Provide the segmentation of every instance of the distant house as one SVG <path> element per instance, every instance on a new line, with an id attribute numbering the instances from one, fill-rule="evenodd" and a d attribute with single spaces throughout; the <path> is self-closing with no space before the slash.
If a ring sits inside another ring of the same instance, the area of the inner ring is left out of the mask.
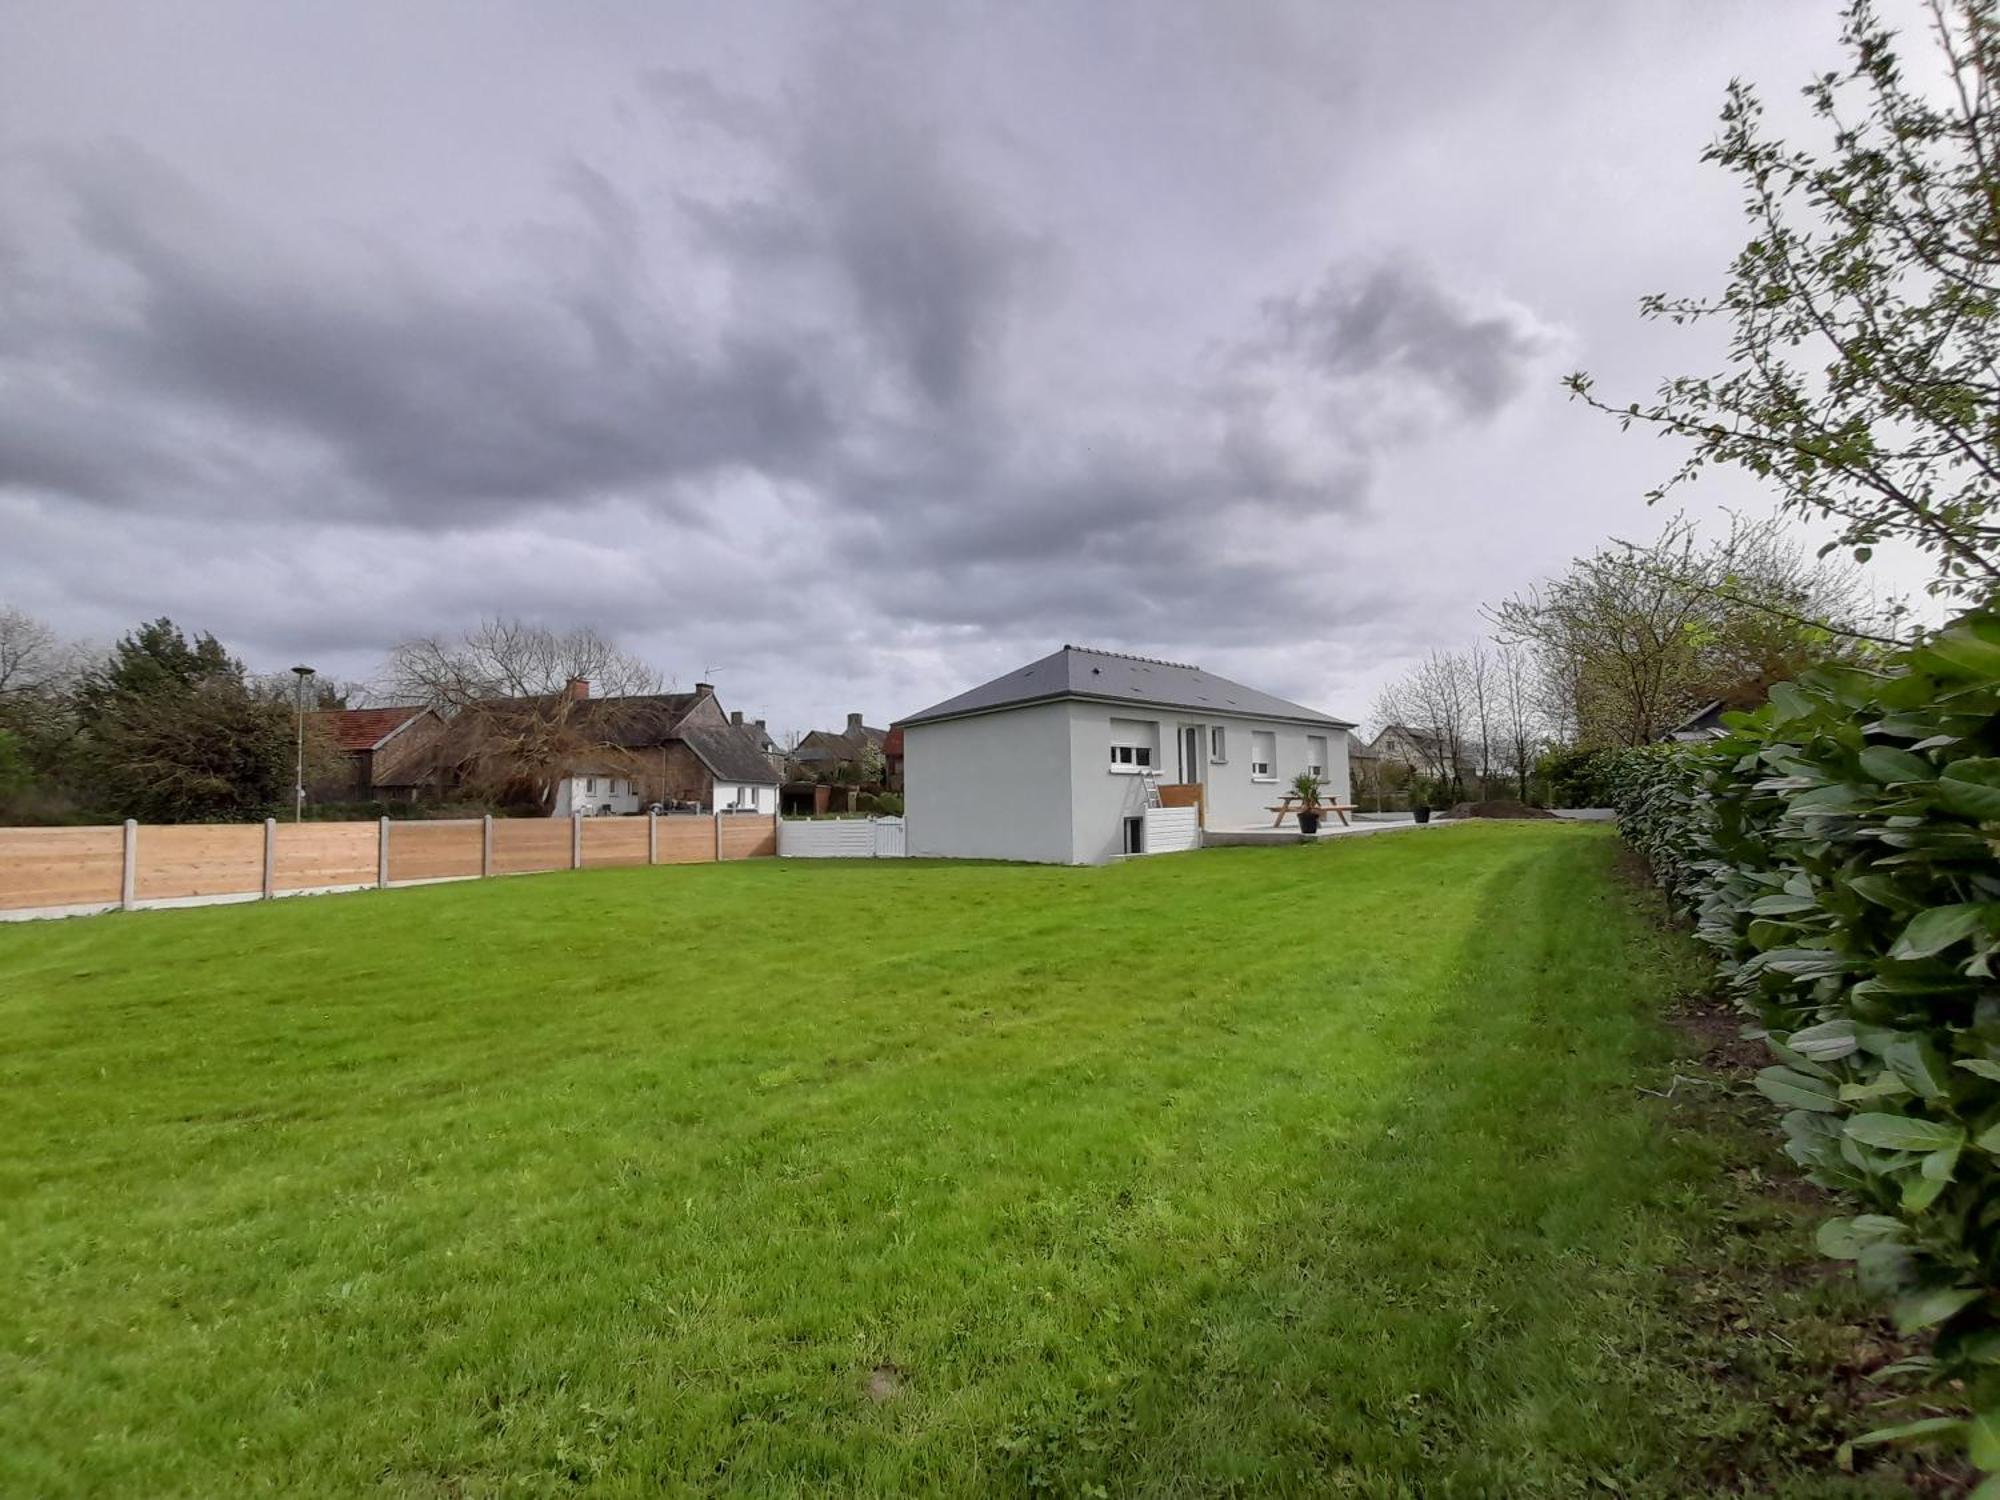
<path id="1" fill-rule="evenodd" d="M 1721 721 L 1724 713 L 1731 711 L 1724 700 L 1716 699 L 1697 709 L 1683 720 L 1660 736 L 1662 742 L 1696 742 L 1724 738 L 1728 732 Z"/>
<path id="2" fill-rule="evenodd" d="M 1348 722 L 1188 665 L 1067 646 L 1057 652 L 899 721 L 903 733 L 907 847 L 910 854 L 1085 864 L 1150 852 L 1147 829 L 1163 824 L 1150 787 L 1166 781 L 1189 812 L 1202 805 L 1210 827 L 1271 827 L 1272 807 L 1298 773 L 1312 771 L 1335 801 L 1349 801 Z M 1194 838 L 1194 819 L 1183 817 L 1185 848 Z"/>
<path id="3" fill-rule="evenodd" d="M 419 706 L 319 710 L 308 715 L 308 724 L 332 747 L 338 766 L 308 789 L 315 802 L 414 801 L 442 785 L 445 775 L 437 753 L 446 722 L 434 709 Z"/>
<path id="4" fill-rule="evenodd" d="M 1474 762 L 1468 746 L 1462 741 L 1447 743 L 1449 737 L 1437 730 L 1390 723 L 1385 725 L 1360 753 L 1380 766 L 1401 766 L 1418 775 L 1433 776 L 1460 774 Z"/>
<path id="5" fill-rule="evenodd" d="M 1701 705 L 1656 738 L 1663 742 L 1695 742 L 1725 738 L 1731 732 L 1723 722 L 1725 715 L 1735 712 L 1752 712 L 1767 703 L 1773 683 L 1783 679 L 1776 671 L 1747 677 L 1726 687 L 1716 698 Z"/>
<path id="6" fill-rule="evenodd" d="M 842 731 L 813 730 L 803 736 L 788 758 L 795 770 L 807 778 L 818 780 L 851 779 L 857 781 L 875 778 L 869 773 L 881 761 L 889 731 L 865 725 L 862 714 L 850 712 Z"/>
<path id="7" fill-rule="evenodd" d="M 578 679 L 567 688 L 576 703 L 565 732 L 591 745 L 573 760 L 557 784 L 552 810 L 553 816 L 632 814 L 657 804 L 670 810 L 777 812 L 780 765 L 765 748 L 770 740 L 760 721 L 754 726 L 723 712 L 711 684 L 697 683 L 691 692 L 590 698 L 588 682 Z"/>

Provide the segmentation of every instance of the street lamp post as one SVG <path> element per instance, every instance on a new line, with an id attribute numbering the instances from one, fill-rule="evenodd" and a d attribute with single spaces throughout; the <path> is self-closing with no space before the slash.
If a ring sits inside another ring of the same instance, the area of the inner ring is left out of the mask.
<path id="1" fill-rule="evenodd" d="M 303 805 L 305 793 L 303 782 L 303 724 L 305 692 L 307 679 L 314 675 L 314 669 L 303 665 L 297 665 L 292 668 L 296 678 L 295 704 L 296 712 L 296 747 L 294 795 L 295 805 L 295 823 L 302 821 Z"/>

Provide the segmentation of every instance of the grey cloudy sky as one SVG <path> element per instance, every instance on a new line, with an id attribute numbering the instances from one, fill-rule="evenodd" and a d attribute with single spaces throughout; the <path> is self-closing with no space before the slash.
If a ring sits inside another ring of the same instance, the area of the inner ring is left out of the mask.
<path id="1" fill-rule="evenodd" d="M 1618 397 L 1714 361 L 1713 339 L 1638 322 L 1641 293 L 1711 289 L 1745 236 L 1731 182 L 1697 161 L 1732 73 L 1761 81 L 1777 106 L 1838 53 L 1831 0 L 1436 3 L 748 4 L 122 3 L 15 1 L 0 12 L 0 598 L 92 639 L 161 613 L 219 635 L 252 664 L 368 677 L 392 641 L 503 613 L 598 626 L 684 684 L 711 674 L 727 705 L 801 728 L 859 709 L 883 723 L 1068 641 L 1191 660 L 1351 718 L 1420 653 L 1476 634 L 1480 607 L 1605 538 L 1658 529 L 1641 498 L 1674 456 L 1567 403 L 1558 376 L 1583 365 Z M 1705 482 L 1689 507 L 1765 507 L 1750 488 Z M 1919 576 L 1892 558 L 1885 588 Z"/>

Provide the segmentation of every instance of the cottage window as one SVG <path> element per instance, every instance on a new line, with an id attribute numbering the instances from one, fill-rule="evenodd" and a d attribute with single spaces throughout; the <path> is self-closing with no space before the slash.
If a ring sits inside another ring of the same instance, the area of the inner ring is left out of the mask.
<path id="1" fill-rule="evenodd" d="M 1210 750 L 1211 758 L 1214 762 L 1221 763 L 1226 761 L 1226 738 L 1224 726 L 1217 725 L 1210 728 Z"/>
<path id="2" fill-rule="evenodd" d="M 1275 733 L 1271 731 L 1253 731 L 1251 737 L 1251 775 L 1253 780 L 1275 780 Z"/>
<path id="3" fill-rule="evenodd" d="M 1327 740 L 1325 736 L 1308 735 L 1307 740 L 1307 763 L 1304 770 L 1315 777 L 1325 777 L 1327 761 Z"/>
<path id="4" fill-rule="evenodd" d="M 586 778 L 586 782 L 585 791 L 587 796 L 595 796 L 597 793 L 597 778 L 592 776 Z"/>

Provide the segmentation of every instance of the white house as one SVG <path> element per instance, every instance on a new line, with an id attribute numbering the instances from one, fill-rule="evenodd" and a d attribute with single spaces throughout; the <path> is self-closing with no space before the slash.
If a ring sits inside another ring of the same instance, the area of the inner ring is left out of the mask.
<path id="1" fill-rule="evenodd" d="M 713 811 L 774 814 L 779 810 L 780 774 L 777 761 L 763 750 L 764 730 L 740 722 L 721 722 L 719 712 L 714 723 L 682 721 L 657 745 L 641 744 L 598 756 L 570 768 L 570 774 L 558 782 L 552 816 L 633 815 L 678 785 L 689 795 L 672 797 L 676 802 L 698 801 Z M 655 760 L 679 766 L 646 779 Z"/>
<path id="2" fill-rule="evenodd" d="M 1192 813 L 1167 818 L 1150 811 L 1147 782 L 1202 789 L 1209 828 L 1269 826 L 1278 796 L 1301 771 L 1314 770 L 1339 802 L 1349 799 L 1348 733 L 1352 724 L 1187 665 L 1067 646 L 1049 656 L 900 721 L 904 734 L 905 815 L 909 855 L 1091 864 L 1195 843 Z"/>
<path id="3" fill-rule="evenodd" d="M 589 770 L 577 769 L 557 783 L 552 815 L 559 818 L 573 815 L 627 815 L 639 812 L 641 807 L 638 783 L 628 776 L 604 767 Z"/>

